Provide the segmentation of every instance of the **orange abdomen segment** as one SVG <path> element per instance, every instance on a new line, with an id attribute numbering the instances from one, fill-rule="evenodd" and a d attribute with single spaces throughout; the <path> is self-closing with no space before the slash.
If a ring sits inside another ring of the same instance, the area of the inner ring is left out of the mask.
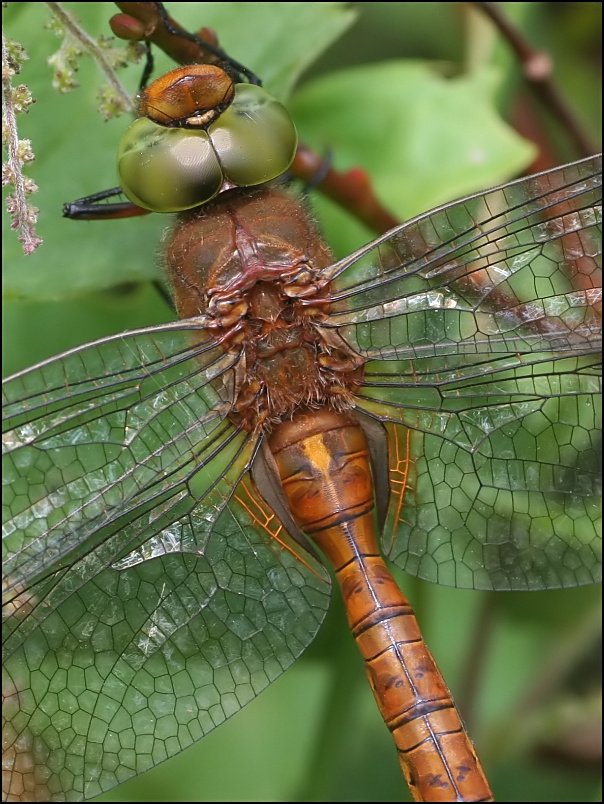
<path id="1" fill-rule="evenodd" d="M 447 686 L 422 637 L 413 610 L 389 572 L 378 550 L 374 526 L 374 493 L 367 443 L 362 429 L 352 415 L 323 408 L 318 411 L 306 411 L 279 425 L 269 437 L 269 445 L 275 459 L 292 516 L 302 531 L 314 541 L 332 564 L 341 587 L 350 627 L 366 664 L 367 674 L 383 718 L 393 735 L 403 772 L 415 800 L 441 802 L 493 801 L 493 797 L 472 743 L 466 732 Z"/>

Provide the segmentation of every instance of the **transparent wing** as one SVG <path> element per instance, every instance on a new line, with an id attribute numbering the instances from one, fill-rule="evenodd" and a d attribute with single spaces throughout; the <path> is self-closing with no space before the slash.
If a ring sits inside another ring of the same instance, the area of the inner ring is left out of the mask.
<path id="1" fill-rule="evenodd" d="M 407 572 L 444 584 L 473 588 L 538 589 L 591 583 L 601 576 L 601 158 L 594 157 L 448 205 L 398 228 L 331 269 L 335 288 L 328 326 L 335 326 L 352 348 L 370 359 L 355 402 L 360 410 L 390 424 L 391 495 L 384 535 L 385 551 Z"/>
<path id="2" fill-rule="evenodd" d="M 6 380 L 3 384 L 3 444 L 5 489 L 4 547 L 8 552 L 4 572 L 17 583 L 35 578 L 67 557 L 72 560 L 81 543 L 90 548 L 90 538 L 131 510 L 167 495 L 174 496 L 192 473 L 197 462 L 208 468 L 221 446 L 233 436 L 224 420 L 232 358 L 199 330 L 169 326 L 111 338 L 80 348 Z"/>
<path id="3" fill-rule="evenodd" d="M 226 353 L 194 323 L 183 322 L 131 333 L 90 344 L 7 379 L 4 385 L 4 600 L 5 756 L 12 769 L 9 789 L 22 800 L 78 800 L 92 797 L 180 751 L 240 708 L 290 665 L 314 636 L 326 609 L 328 585 L 321 569 L 307 557 L 300 561 L 280 524 L 243 479 L 257 450 L 257 438 L 234 427 L 225 417 L 232 394 L 231 368 L 237 357 Z"/>

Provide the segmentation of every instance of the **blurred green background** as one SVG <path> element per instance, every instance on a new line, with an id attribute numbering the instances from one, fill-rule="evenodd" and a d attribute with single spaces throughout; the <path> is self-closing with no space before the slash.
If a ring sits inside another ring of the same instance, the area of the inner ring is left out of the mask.
<path id="1" fill-rule="evenodd" d="M 255 71 L 292 108 L 302 137 L 344 170 L 357 165 L 368 169 L 385 204 L 403 218 L 435 205 L 521 174 L 538 153 L 515 129 L 537 128 L 539 144 L 553 165 L 578 158 L 561 127 L 522 90 L 519 69 L 506 46 L 470 3 L 169 3 L 169 11 L 191 30 L 204 25 L 216 28 L 223 48 Z M 498 801 L 598 801 L 599 791 L 601 677 L 599 669 L 599 588 L 542 593 L 493 594 L 444 589 L 399 574 L 400 583 L 415 607 L 428 642 L 465 716 Z M 61 203 L 116 185 L 114 153 L 126 120 L 103 122 L 96 111 L 97 71 L 85 61 L 79 73 L 80 88 L 67 96 L 52 91 L 46 59 L 60 42 L 46 29 L 43 3 L 12 3 L 4 13 L 5 31 L 28 48 L 30 59 L 19 78 L 30 85 L 38 102 L 20 122 L 21 136 L 31 137 L 37 159 L 28 171 L 41 187 L 34 203 L 41 208 L 39 230 L 46 243 L 28 259 L 3 219 L 3 371 L 5 375 L 67 348 L 121 330 L 171 320 L 172 314 L 148 281 L 159 277 L 158 248 L 166 223 L 155 216 L 125 221 L 75 223 L 61 218 Z M 407 796 L 391 740 L 379 717 L 337 595 L 318 637 L 298 662 L 243 711 L 186 752 L 102 797 L 107 801 L 398 801 Z M 600 3 L 506 3 L 502 6 L 531 41 L 554 56 L 555 77 L 586 131 L 599 142 L 601 83 Z M 339 257 L 374 235 L 314 193 L 311 203 Z M 68 4 L 92 34 L 109 33 L 107 19 L 116 11 L 111 3 Z M 135 92 L 141 68 L 128 68 L 123 81 Z"/>

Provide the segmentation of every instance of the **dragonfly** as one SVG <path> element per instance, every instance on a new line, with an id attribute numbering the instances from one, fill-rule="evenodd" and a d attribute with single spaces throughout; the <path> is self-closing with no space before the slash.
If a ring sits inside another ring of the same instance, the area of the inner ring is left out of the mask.
<path id="1" fill-rule="evenodd" d="M 342 570 L 353 561 L 323 541 L 315 520 L 323 489 L 346 496 L 336 485 L 366 485 L 360 502 L 380 524 L 383 551 L 408 572 L 442 583 L 471 588 L 548 588 L 596 581 L 595 532 L 532 532 L 525 504 L 552 506 L 573 520 L 598 496 L 590 440 L 565 451 L 553 423 L 535 434 L 542 419 L 559 423 L 580 413 L 579 431 L 596 432 L 599 275 L 595 262 L 600 240 L 597 213 L 600 163 L 597 157 L 448 205 L 392 231 L 345 259 L 335 263 L 296 199 L 280 188 L 227 189 L 214 201 L 181 215 L 165 254 L 181 322 L 124 334 L 72 351 L 6 380 L 6 446 L 12 481 L 12 522 L 7 524 L 10 675 L 15 724 L 24 713 L 26 659 L 48 640 L 60 661 L 84 670 L 91 655 L 112 665 L 99 693 L 98 714 L 118 688 L 123 691 L 110 723 L 95 722 L 108 756 L 121 717 L 134 721 L 139 710 L 160 729 L 176 725 L 179 705 L 187 722 L 209 727 L 213 706 L 225 714 L 284 670 L 315 634 L 325 609 L 328 580 L 308 537 Z M 99 756 L 87 758 L 74 790 L 93 795 L 136 767 L 116 769 Z M 145 691 L 144 678 L 167 674 L 207 679 L 196 694 Z M 363 548 L 365 570 L 375 560 L 379 585 L 390 587 L 390 615 L 416 622 L 388 578 L 376 548 Z M 430 783 L 414 777 L 406 772 L 421 801 L 452 795 L 446 774 L 429 767 Z M 212 258 L 215 250 L 245 254 L 245 269 Z M 445 684 L 422 652 L 420 676 Z M 193 726 L 162 737 L 182 749 Z M 368 635 L 351 603 L 348 615 L 361 640 Z M 35 715 L 26 730 L 44 751 Z M 349 527 L 355 516 L 340 502 L 336 514 Z M 437 800 L 489 800 L 488 786 L 473 797 Z M 353 433 L 354 456 L 347 457 L 345 432 Z M 533 447 L 517 452 L 528 432 L 535 440 Z M 441 685 L 439 695 L 451 716 L 448 692 Z M 204 254 L 191 262 L 190 253 L 202 241 Z M 461 786 L 472 773 L 466 766 L 455 782 Z M 329 471 L 319 475 L 320 455 L 325 455 Z M 258 243 L 273 256 L 258 261 Z M 476 762 L 470 742 L 465 743 L 467 761 Z M 225 247 L 222 232 L 231 229 L 234 240 Z M 32 497 L 22 505 L 22 480 Z M 76 768 L 76 745 L 66 769 Z M 303 245 L 291 262 L 296 237 Z M 136 708 L 146 694 L 149 709 Z M 437 737 L 424 744 L 439 749 Z"/>

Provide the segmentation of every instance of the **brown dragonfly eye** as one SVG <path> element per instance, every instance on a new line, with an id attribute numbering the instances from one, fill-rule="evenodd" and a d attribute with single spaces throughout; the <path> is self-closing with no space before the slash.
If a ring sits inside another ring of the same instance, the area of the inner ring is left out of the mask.
<path id="1" fill-rule="evenodd" d="M 139 95 L 139 114 L 164 126 L 205 125 L 218 116 L 232 101 L 234 94 L 234 83 L 225 71 L 213 65 L 198 64 L 181 67 L 173 70 L 153 82 Z"/>
<path id="2" fill-rule="evenodd" d="M 123 135 L 118 151 L 118 172 L 122 188 L 129 199 L 141 207 L 156 212 L 178 212 L 206 203 L 218 194 L 225 180 L 236 186 L 253 186 L 272 180 L 287 170 L 295 154 L 297 143 L 296 129 L 286 109 L 262 88 L 247 84 L 236 84 L 232 104 L 206 129 L 163 127 L 147 117 L 138 118 Z"/>

